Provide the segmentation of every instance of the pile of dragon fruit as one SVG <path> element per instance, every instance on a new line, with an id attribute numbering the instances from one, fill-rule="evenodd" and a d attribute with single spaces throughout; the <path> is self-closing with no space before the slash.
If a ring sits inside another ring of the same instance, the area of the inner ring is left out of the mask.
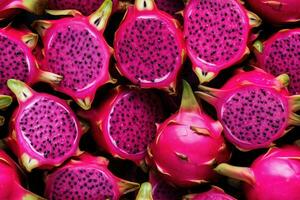
<path id="1" fill-rule="evenodd" d="M 124 0 L 0 0 L 0 200 L 187 200 L 300 200 L 300 0 L 294 0 Z"/>

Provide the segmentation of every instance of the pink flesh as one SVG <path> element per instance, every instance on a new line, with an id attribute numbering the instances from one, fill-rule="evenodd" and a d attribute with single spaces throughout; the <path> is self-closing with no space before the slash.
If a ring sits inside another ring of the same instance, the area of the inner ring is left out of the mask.
<path id="1" fill-rule="evenodd" d="M 185 9 L 185 21 L 184 32 L 187 39 L 187 47 L 189 55 L 195 66 L 199 66 L 204 69 L 210 68 L 210 71 L 217 71 L 220 69 L 230 66 L 241 59 L 245 52 L 248 38 L 249 26 L 248 18 L 243 7 L 234 0 L 223 1 L 223 0 L 194 0 L 189 2 Z"/>

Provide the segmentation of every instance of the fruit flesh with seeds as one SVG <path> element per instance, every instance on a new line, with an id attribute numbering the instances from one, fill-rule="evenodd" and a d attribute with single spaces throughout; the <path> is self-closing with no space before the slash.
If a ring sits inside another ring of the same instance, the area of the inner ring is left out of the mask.
<path id="1" fill-rule="evenodd" d="M 289 77 L 285 74 L 281 75 L 276 78 L 262 70 L 256 68 L 250 72 L 240 71 L 234 76 L 220 89 L 216 89 L 200 86 L 201 92 L 196 92 L 200 97 L 215 107 L 218 114 L 218 118 L 224 127 L 224 133 L 226 138 L 239 149 L 245 151 L 261 148 L 266 148 L 273 144 L 272 142 L 281 137 L 290 130 L 291 126 L 299 125 L 299 115 L 296 114 L 299 108 L 299 96 L 290 96 L 285 86 L 288 84 Z"/>
<path id="2" fill-rule="evenodd" d="M 227 160 L 230 158 L 230 154 L 228 150 L 221 134 L 222 128 L 219 122 L 214 121 L 201 110 L 188 83 L 184 81 L 184 86 L 181 106 L 178 112 L 173 115 L 161 124 L 158 129 L 155 140 L 150 145 L 148 155 L 151 160 L 152 166 L 166 180 L 178 186 L 192 186 L 213 180 L 216 178 L 213 169 L 213 165 Z"/>
<path id="3" fill-rule="evenodd" d="M 112 53 L 112 49 L 108 45 L 105 40 L 103 34 L 105 28 L 112 9 L 112 4 L 111 0 L 105 0 L 98 10 L 97 10 L 88 17 L 82 16 L 79 12 L 74 10 L 56 11 L 47 11 L 53 15 L 70 15 L 74 17 L 67 17 L 57 20 L 40 20 L 35 22 L 34 26 L 42 37 L 44 45 L 44 59 L 41 65 L 42 68 L 54 72 L 63 76 L 65 78 L 54 88 L 72 97 L 82 108 L 86 110 L 90 109 L 97 89 L 107 83 L 114 81 L 110 78 L 109 71 L 109 67 L 110 57 Z"/>
<path id="4" fill-rule="evenodd" d="M 252 163 L 251 167 L 237 167 L 227 164 L 223 163 L 218 166 L 215 170 L 222 175 L 224 175 L 236 179 L 240 180 L 244 182 L 244 191 L 248 200 L 265 200 L 270 199 L 274 200 L 287 199 L 296 200 L 300 198 L 299 188 L 300 186 L 299 174 L 300 172 L 300 164 L 299 159 L 300 155 L 300 151 L 299 147 L 293 146 L 287 146 L 280 148 L 272 148 L 265 154 L 260 156 Z"/>
<path id="5" fill-rule="evenodd" d="M 156 88 L 165 89 L 174 92 L 178 73 L 184 60 L 185 55 L 183 35 L 178 26 L 178 22 L 174 20 L 171 16 L 164 12 L 158 10 L 153 0 L 136 0 L 134 6 L 130 6 L 120 26 L 116 32 L 114 42 L 115 56 L 117 63 L 117 68 L 121 74 L 127 78 L 133 83 L 138 85 L 143 88 Z"/>
<path id="6" fill-rule="evenodd" d="M 103 157 L 95 157 L 85 153 L 76 159 L 73 159 L 66 164 L 62 167 L 58 169 L 46 177 L 46 183 L 45 196 L 51 200 L 58 199 L 64 200 L 67 199 L 94 199 L 105 200 L 107 199 L 116 200 L 120 198 L 120 196 L 127 193 L 139 189 L 139 184 L 121 179 L 115 176 L 111 173 L 107 167 L 108 165 L 108 160 Z"/>
<path id="7" fill-rule="evenodd" d="M 64 101 L 54 96 L 43 93 L 37 93 L 24 83 L 18 80 L 10 79 L 8 82 L 8 86 L 16 96 L 20 105 L 15 111 L 12 118 L 10 126 L 10 134 L 6 140 L 8 145 L 18 157 L 22 166 L 28 171 L 38 167 L 41 168 L 51 168 L 60 165 L 67 159 L 77 153 L 79 142 L 82 132 L 80 125 L 74 113 Z"/>
<path id="8" fill-rule="evenodd" d="M 299 69 L 300 61 L 300 55 L 299 51 L 300 45 L 300 28 L 294 28 L 296 29 L 284 30 L 280 31 L 265 41 L 264 42 L 256 41 L 254 44 L 255 49 L 255 53 L 257 61 L 256 65 L 267 71 L 275 76 L 277 76 L 283 73 L 287 73 L 290 78 L 288 89 L 293 94 L 300 94 L 300 82 L 299 78 L 300 74 L 300 67 Z"/>

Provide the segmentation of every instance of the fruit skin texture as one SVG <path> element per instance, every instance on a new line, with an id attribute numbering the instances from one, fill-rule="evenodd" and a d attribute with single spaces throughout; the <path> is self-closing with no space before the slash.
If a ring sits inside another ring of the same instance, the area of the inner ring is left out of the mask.
<path id="1" fill-rule="evenodd" d="M 257 41 L 254 43 L 256 59 L 256 65 L 261 68 L 275 76 L 277 76 L 283 73 L 287 73 L 290 78 L 290 82 L 288 87 L 289 91 L 293 94 L 300 94 L 300 82 L 298 77 L 300 76 L 300 56 L 299 52 L 300 44 L 300 28 L 296 28 L 294 29 L 286 29 L 282 30 L 275 34 L 264 42 Z"/>
<path id="2" fill-rule="evenodd" d="M 229 195 L 225 193 L 222 189 L 215 186 L 212 186 L 212 187 L 209 191 L 197 194 L 191 194 L 184 197 L 183 200 L 207 200 L 211 199 L 230 200 L 236 200 L 236 199 Z"/>
<path id="3" fill-rule="evenodd" d="M 112 4 L 111 0 L 105 0 L 99 9 L 87 17 L 74 10 L 66 10 L 48 11 L 49 14 L 56 15 L 70 15 L 67 17 L 56 20 L 38 20 L 33 25 L 42 37 L 44 48 L 44 59 L 41 65 L 42 68 L 50 71 L 54 71 L 64 77 L 60 84 L 54 87 L 55 89 L 72 97 L 77 103 L 81 107 L 86 110 L 90 109 L 97 89 L 105 84 L 109 82 L 114 82 L 109 75 L 109 64 L 111 55 L 113 50 L 109 46 L 105 40 L 103 33 L 112 9 Z"/>
<path id="4" fill-rule="evenodd" d="M 20 10 L 24 10 L 38 15 L 43 14 L 45 8 L 47 4 L 47 0 L 2 0 L 0 3 L 0 21 L 4 19 L 6 19 L 10 18 L 14 16 L 20 12 Z"/>
<path id="5" fill-rule="evenodd" d="M 0 93 L 10 95 L 11 93 L 9 89 L 7 88 L 6 83 L 7 80 L 12 78 L 19 79 L 31 85 L 39 81 L 47 82 L 53 85 L 58 83 L 61 81 L 62 77 L 58 75 L 41 70 L 40 70 L 36 60 L 31 51 L 35 48 L 38 40 L 38 35 L 33 33 L 26 29 L 22 28 L 16 29 L 10 26 L 8 26 L 0 29 L 0 33 L 1 47 L 3 49 L 1 52 L 1 58 L 0 60 L 2 67 L 1 66 L 2 75 L 0 79 Z"/>
<path id="6" fill-rule="evenodd" d="M 192 62 L 194 72 L 195 72 L 199 79 L 200 83 L 208 82 L 218 75 L 221 70 L 228 68 L 238 63 L 250 53 L 247 45 L 251 39 L 251 28 L 259 26 L 261 22 L 258 16 L 253 13 L 246 10 L 238 1 L 234 0 L 223 1 L 219 0 L 209 0 L 205 1 L 197 0 L 189 0 L 184 10 L 184 35 L 186 39 L 187 53 Z"/>
<path id="7" fill-rule="evenodd" d="M 10 124 L 10 131 L 9 135 L 5 140 L 7 144 L 17 156 L 21 165 L 29 172 L 35 168 L 50 169 L 63 163 L 65 160 L 79 152 L 79 142 L 82 132 L 78 119 L 66 102 L 55 96 L 43 93 L 37 93 L 24 83 L 17 80 L 11 79 L 7 81 L 9 87 L 17 97 L 19 104 L 18 108 L 14 112 Z"/>
<path id="8" fill-rule="evenodd" d="M 185 45 L 183 35 L 179 27 L 179 24 L 173 17 L 157 8 L 153 0 L 136 0 L 134 6 L 130 6 L 121 24 L 115 34 L 114 47 L 115 51 L 114 55 L 117 62 L 116 66 L 119 72 L 133 83 L 140 86 L 142 88 L 157 88 L 166 90 L 173 93 L 175 90 L 176 82 L 179 71 L 185 58 Z"/>
<path id="9" fill-rule="evenodd" d="M 103 148 L 105 151 L 118 158 L 131 160 L 138 165 L 142 164 L 144 158 L 146 154 L 147 146 L 155 137 L 156 129 L 155 123 L 161 122 L 164 118 L 164 115 L 161 103 L 159 97 L 150 90 L 143 90 L 136 88 L 117 87 L 111 91 L 98 108 L 85 112 L 79 112 L 78 114 L 82 117 L 90 121 L 94 139 L 99 147 Z"/>
<path id="10" fill-rule="evenodd" d="M 261 16 L 261 17 L 274 24 L 284 24 L 288 23 L 299 22 L 300 18 L 300 12 L 299 14 L 300 6 L 299 1 L 297 0 L 278 0 L 274 1 L 256 0 L 247 0 L 247 1 L 256 13 Z"/>
<path id="11" fill-rule="evenodd" d="M 224 128 L 224 134 L 227 139 L 239 149 L 243 151 L 247 151 L 260 148 L 267 148 L 271 146 L 272 142 L 286 134 L 292 127 L 299 124 L 300 115 L 295 114 L 299 108 L 299 96 L 290 96 L 286 88 L 289 78 L 286 74 L 281 75 L 276 78 L 272 75 L 260 69 L 256 68 L 248 72 L 240 70 L 220 89 L 216 89 L 200 86 L 201 92 L 197 92 L 197 95 L 215 107 L 220 121 Z"/>
<path id="12" fill-rule="evenodd" d="M 219 165 L 216 169 L 217 172 L 223 175 L 240 180 L 244 181 L 244 191 L 248 200 L 270 200 L 268 199 L 277 200 L 284 199 L 295 200 L 300 199 L 299 186 L 300 188 L 300 160 L 299 162 L 300 155 L 300 151 L 299 147 L 295 146 L 287 146 L 280 148 L 272 148 L 265 154 L 258 157 L 252 164 L 250 168 L 244 167 L 237 167 L 233 166 L 223 163 Z"/>
<path id="13" fill-rule="evenodd" d="M 23 188 L 20 182 L 20 178 L 18 168 L 15 162 L 2 150 L 0 150 L 0 176 L 1 180 L 0 187 L 0 199 L 11 200 L 24 200 L 28 199 L 33 200 L 43 200 L 44 198 L 38 196 Z"/>
<path id="14" fill-rule="evenodd" d="M 222 127 L 219 122 L 214 121 L 201 110 L 193 94 L 193 92 L 187 82 L 184 82 L 184 88 L 181 106 L 178 112 L 170 117 L 159 126 L 157 132 L 155 140 L 150 144 L 148 154 L 151 161 L 150 163 L 154 169 L 158 171 L 163 178 L 173 184 L 180 186 L 193 186 L 205 182 L 214 180 L 216 175 L 213 170 L 213 164 L 224 162 L 230 158 L 230 154 L 227 148 L 224 140 L 221 134 L 222 130 Z"/>

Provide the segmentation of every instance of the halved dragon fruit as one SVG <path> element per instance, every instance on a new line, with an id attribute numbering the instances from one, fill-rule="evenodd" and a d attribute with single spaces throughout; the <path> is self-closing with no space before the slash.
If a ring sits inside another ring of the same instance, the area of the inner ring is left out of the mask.
<path id="1" fill-rule="evenodd" d="M 0 149 L 0 180 L 1 178 L 0 187 L 0 199 L 7 200 L 44 200 L 44 198 L 38 196 L 29 191 L 22 187 L 19 174 L 18 168 L 16 164 L 4 151 Z"/>
<path id="2" fill-rule="evenodd" d="M 19 106 L 12 116 L 10 127 L 10 134 L 6 141 L 8 145 L 14 152 L 17 155 L 22 166 L 28 171 L 38 167 L 43 168 L 51 168 L 59 165 L 71 156 L 75 155 L 78 151 L 79 140 L 82 134 L 82 131 L 79 123 L 75 115 L 66 102 L 54 96 L 43 93 L 37 93 L 24 83 L 18 80 L 10 79 L 8 82 L 8 86 L 16 96 L 19 102 Z"/>
<path id="3" fill-rule="evenodd" d="M 34 23 L 34 26 L 42 37 L 44 45 L 44 60 L 41 67 L 48 70 L 63 76 L 65 78 L 54 88 L 70 96 L 84 109 L 90 109 L 92 103 L 97 89 L 107 83 L 112 81 L 109 74 L 109 67 L 110 57 L 113 51 L 106 42 L 103 33 L 112 9 L 112 4 L 111 0 L 105 0 L 99 9 L 88 17 L 82 16 L 79 12 L 74 10 L 48 11 L 50 14 L 57 15 L 73 15 L 73 17 L 67 17 L 57 20 L 39 20 Z"/>
<path id="4" fill-rule="evenodd" d="M 168 90 L 174 92 L 178 74 L 185 57 L 185 48 L 183 36 L 179 26 L 178 22 L 165 12 L 158 10 L 153 0 L 136 0 L 134 6 L 130 6 L 118 30 L 116 31 L 114 43 L 115 52 L 115 56 L 117 63 L 117 68 L 121 74 L 127 78 L 132 82 L 143 88 L 159 88 Z"/>
<path id="5" fill-rule="evenodd" d="M 40 70 L 36 60 L 31 51 L 35 48 L 38 39 L 38 35 L 31 32 L 23 28 L 17 29 L 8 26 L 0 29 L 0 63 L 1 67 L 0 74 L 0 93 L 10 95 L 11 93 L 6 84 L 7 80 L 12 78 L 21 80 L 31 85 L 39 81 L 47 82 L 53 85 L 57 84 L 61 81 L 62 77 L 58 75 Z"/>
<path id="6" fill-rule="evenodd" d="M 264 42 L 256 41 L 254 44 L 257 61 L 257 66 L 276 76 L 284 73 L 288 74 L 290 78 L 290 82 L 288 88 L 291 93 L 296 94 L 300 94 L 300 59 L 300 27 L 295 29 L 285 30 L 280 31 Z"/>
<path id="7" fill-rule="evenodd" d="M 289 80 L 288 75 L 284 74 L 276 78 L 272 75 L 260 69 L 256 68 L 249 72 L 241 71 L 234 76 L 220 89 L 215 89 L 202 86 L 198 87 L 203 91 L 197 93 L 202 98 L 215 107 L 218 113 L 218 117 L 224 128 L 224 133 L 226 138 L 239 149 L 244 151 L 262 148 L 267 148 L 271 146 L 273 141 L 281 137 L 290 130 L 293 125 L 300 125 L 300 116 L 296 113 L 300 108 L 300 96 L 289 96 L 288 92 L 286 88 Z"/>
<path id="8" fill-rule="evenodd" d="M 118 87 L 111 92 L 109 97 L 101 105 L 98 109 L 93 110 L 83 113 L 78 113 L 82 116 L 88 119 L 92 124 L 93 135 L 98 145 L 114 156 L 119 158 L 131 160 L 140 165 L 144 158 L 145 157 L 148 144 L 154 139 L 156 131 L 156 123 L 163 121 L 164 115 L 160 98 L 156 94 L 151 91 L 142 90 L 133 88 L 131 89 Z"/>
<path id="9" fill-rule="evenodd" d="M 216 167 L 215 170 L 219 173 L 228 177 L 240 180 L 245 182 L 244 187 L 244 191 L 248 200 L 281 200 L 283 199 L 296 200 L 300 199 L 300 195 L 299 191 L 300 185 L 300 148 L 296 146 L 288 146 L 280 148 L 271 148 L 266 154 L 262 155 L 255 160 L 250 167 L 238 167 L 223 163 Z"/>
<path id="10" fill-rule="evenodd" d="M 259 26 L 261 21 L 255 14 L 246 10 L 238 0 L 189 0 L 184 11 L 184 33 L 186 40 L 187 52 L 193 64 L 193 69 L 201 83 L 209 81 L 218 75 L 221 70 L 230 67 L 243 59 L 247 55 L 250 53 L 247 45 L 250 39 L 251 29 L 253 27 Z"/>
<path id="11" fill-rule="evenodd" d="M 21 10 L 25 10 L 32 13 L 37 14 L 43 14 L 45 8 L 47 4 L 47 0 L 1 0 L 0 5 L 0 21 L 4 19 L 7 19 L 14 16 L 20 12 Z"/>
<path id="12" fill-rule="evenodd" d="M 221 188 L 214 186 L 212 186 L 212 187 L 209 191 L 197 194 L 189 194 L 191 195 L 184 196 L 183 200 L 236 200 L 236 199 L 229 195 L 224 192 Z"/>
<path id="13" fill-rule="evenodd" d="M 139 184 L 121 179 L 115 176 L 109 171 L 108 166 L 109 162 L 106 158 L 100 157 L 95 157 L 85 153 L 77 159 L 73 159 L 66 164 L 62 167 L 58 169 L 46 177 L 46 183 L 45 196 L 50 200 L 55 200 L 78 199 L 82 200 L 85 199 L 114 200 L 118 200 L 120 196 L 127 193 L 139 189 Z"/>
<path id="14" fill-rule="evenodd" d="M 300 5 L 298 0 L 247 0 L 247 1 L 253 9 L 255 12 L 268 21 L 274 24 L 295 23 L 300 21 Z"/>
<path id="15" fill-rule="evenodd" d="M 179 186 L 191 186 L 214 180 L 216 175 L 213 170 L 215 164 L 226 161 L 230 158 L 230 154 L 227 148 L 222 135 L 222 126 L 218 121 L 214 121 L 201 110 L 188 83 L 184 81 L 183 86 L 184 86 L 181 105 L 179 111 L 173 115 L 160 125 L 159 125 L 155 140 L 150 145 L 148 151 L 149 157 L 152 161 L 150 163 L 154 169 L 158 171 L 166 181 Z"/>
<path id="16" fill-rule="evenodd" d="M 0 95 L 0 109 L 3 109 L 9 106 L 12 102 L 12 98 L 10 96 L 4 95 Z M 2 116 L 0 116 L 0 125 L 1 127 L 4 123 L 5 122 L 5 118 Z"/>

